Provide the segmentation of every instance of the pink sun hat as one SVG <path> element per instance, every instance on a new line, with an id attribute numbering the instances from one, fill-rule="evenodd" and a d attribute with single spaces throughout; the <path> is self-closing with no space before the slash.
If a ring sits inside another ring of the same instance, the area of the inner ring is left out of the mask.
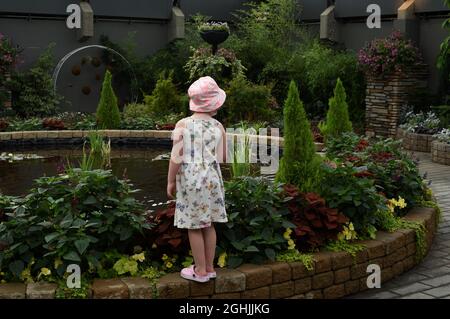
<path id="1" fill-rule="evenodd" d="M 224 103 L 226 99 L 226 93 L 221 89 L 213 78 L 206 76 L 207 77 L 202 77 L 193 83 L 188 90 L 188 94 L 190 99 L 190 110 L 194 112 L 198 112 L 207 113 L 215 111 L 221 107 Z"/>

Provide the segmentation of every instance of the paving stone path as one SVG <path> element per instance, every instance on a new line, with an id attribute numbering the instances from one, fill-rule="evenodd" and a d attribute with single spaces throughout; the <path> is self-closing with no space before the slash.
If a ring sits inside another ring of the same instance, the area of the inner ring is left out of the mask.
<path id="1" fill-rule="evenodd" d="M 380 289 L 374 289 L 349 297 L 354 298 L 386 299 L 390 298 L 403 299 L 432 299 L 437 298 L 450 299 L 450 166 L 441 165 L 432 162 L 430 154 L 424 153 L 416 153 L 420 160 L 419 166 L 421 173 L 427 173 L 427 179 L 432 181 L 431 187 L 440 207 L 442 211 L 442 221 L 440 224 L 431 249 L 426 258 L 416 267 L 383 285 Z"/>

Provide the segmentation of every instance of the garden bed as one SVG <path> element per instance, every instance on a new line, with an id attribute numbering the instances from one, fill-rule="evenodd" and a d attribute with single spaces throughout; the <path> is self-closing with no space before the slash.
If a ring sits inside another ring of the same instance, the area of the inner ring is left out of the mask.
<path id="1" fill-rule="evenodd" d="M 438 141 L 433 141 L 432 146 L 432 161 L 441 164 L 446 165 L 450 165 L 450 144 L 446 143 L 442 143 Z"/>
<path id="2" fill-rule="evenodd" d="M 403 147 L 407 150 L 420 152 L 424 152 L 431 153 L 432 143 L 434 139 L 432 134 L 420 134 L 408 132 L 400 128 L 398 128 L 397 138 L 403 140 Z"/>
<path id="3" fill-rule="evenodd" d="M 371 264 L 378 264 L 381 268 L 381 281 L 384 283 L 412 268 L 419 262 L 416 258 L 415 231 L 410 229 L 396 231 L 391 233 L 379 231 L 375 239 L 362 241 L 365 249 L 356 253 L 354 257 L 346 252 L 319 252 L 314 254 L 314 270 L 309 270 L 300 262 L 282 262 L 259 265 L 243 265 L 236 269 L 219 269 L 217 279 L 204 284 L 190 282 L 181 278 L 177 272 L 161 277 L 154 287 L 149 280 L 138 278 L 95 280 L 90 289 L 90 297 L 97 299 L 142 299 L 159 298 L 163 299 L 190 298 L 234 298 L 250 299 L 287 298 L 304 299 L 339 298 L 366 290 L 367 266 Z M 30 284 L 8 283 L 0 285 L 0 298 L 21 299 L 41 299 L 54 298 L 57 286 L 49 283 L 36 283 Z M 430 248 L 436 231 L 437 213 L 433 208 L 414 208 L 404 217 L 406 220 L 419 222 L 426 227 L 426 251 Z"/>

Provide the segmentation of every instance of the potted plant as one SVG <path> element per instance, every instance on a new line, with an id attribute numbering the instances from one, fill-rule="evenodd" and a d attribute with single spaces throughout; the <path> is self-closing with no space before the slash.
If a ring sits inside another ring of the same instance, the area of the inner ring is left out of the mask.
<path id="1" fill-rule="evenodd" d="M 199 28 L 200 34 L 203 40 L 207 42 L 208 44 L 212 45 L 213 54 L 216 54 L 219 43 L 220 44 L 227 40 L 228 36 L 229 38 L 230 31 L 229 27 L 227 23 L 217 22 L 208 22 L 200 25 Z"/>

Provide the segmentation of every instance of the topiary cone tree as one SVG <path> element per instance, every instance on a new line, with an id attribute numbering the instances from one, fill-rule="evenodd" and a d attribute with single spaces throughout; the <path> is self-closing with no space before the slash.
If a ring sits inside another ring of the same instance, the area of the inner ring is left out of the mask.
<path id="1" fill-rule="evenodd" d="M 106 70 L 106 74 L 103 82 L 100 100 L 96 113 L 97 121 L 99 128 L 104 129 L 115 129 L 120 127 L 121 118 L 120 115 L 117 98 L 112 87 L 112 76 L 110 72 Z"/>
<path id="2" fill-rule="evenodd" d="M 342 81 L 338 78 L 334 91 L 334 95 L 329 101 L 329 108 L 326 119 L 326 123 L 321 125 L 320 128 L 326 139 L 333 137 L 339 137 L 343 132 L 352 132 L 352 124 L 349 118 L 348 109 L 348 105 L 346 101 L 346 93 Z"/>
<path id="3" fill-rule="evenodd" d="M 284 107 L 284 140 L 283 155 L 276 178 L 278 182 L 295 185 L 303 192 L 309 192 L 314 191 L 319 182 L 320 164 L 320 157 L 317 155 L 310 124 L 304 109 L 303 103 L 300 99 L 297 86 L 294 81 L 291 81 L 287 98 Z"/>

